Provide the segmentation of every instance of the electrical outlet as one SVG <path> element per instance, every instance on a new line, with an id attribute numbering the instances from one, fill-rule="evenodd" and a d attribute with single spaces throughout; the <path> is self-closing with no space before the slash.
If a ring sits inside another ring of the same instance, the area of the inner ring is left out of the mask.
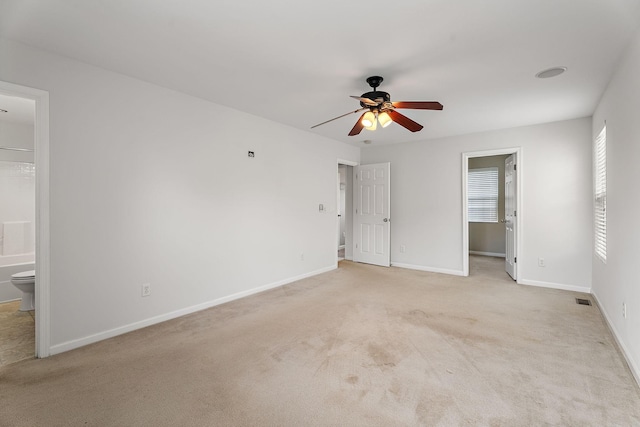
<path id="1" fill-rule="evenodd" d="M 300 260 L 303 261 L 304 261 L 304 253 L 301 253 L 300 256 Z"/>
<path id="2" fill-rule="evenodd" d="M 625 320 L 627 317 L 627 309 L 626 304 L 624 301 L 622 304 L 622 315 Z"/>
<path id="3" fill-rule="evenodd" d="M 401 245 L 400 247 L 400 251 L 401 253 L 405 253 L 406 252 L 406 248 L 405 245 Z"/>
<path id="4" fill-rule="evenodd" d="M 146 284 L 142 284 L 141 291 L 142 289 L 142 297 L 145 297 L 150 296 L 151 292 L 151 284 L 147 283 Z"/>
<path id="5" fill-rule="evenodd" d="M 538 258 L 538 267 L 545 267 L 545 262 L 544 258 Z"/>

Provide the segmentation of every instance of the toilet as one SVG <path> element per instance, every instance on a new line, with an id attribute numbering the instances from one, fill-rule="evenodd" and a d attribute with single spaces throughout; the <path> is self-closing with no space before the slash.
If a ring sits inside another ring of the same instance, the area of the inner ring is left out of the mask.
<path id="1" fill-rule="evenodd" d="M 35 269 L 14 274 L 11 277 L 11 283 L 23 292 L 21 305 L 18 311 L 28 311 L 35 310 Z"/>

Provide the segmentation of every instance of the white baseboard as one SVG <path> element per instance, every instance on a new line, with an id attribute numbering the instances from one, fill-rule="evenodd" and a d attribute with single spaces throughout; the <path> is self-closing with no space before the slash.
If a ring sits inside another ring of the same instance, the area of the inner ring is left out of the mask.
<path id="1" fill-rule="evenodd" d="M 416 265 L 401 263 L 391 262 L 391 266 L 415 270 L 446 274 L 460 276 L 464 276 L 463 272 L 458 270 L 454 270 L 432 267 Z"/>
<path id="2" fill-rule="evenodd" d="M 337 269 L 337 265 L 333 265 L 321 269 L 261 286 L 203 303 L 181 309 L 112 329 L 81 338 L 50 346 L 50 354 L 52 355 L 64 352 L 123 334 L 169 320 L 216 306 L 228 302 L 278 287 L 300 280 Z"/>
<path id="3" fill-rule="evenodd" d="M 482 251 L 471 251 L 470 249 L 469 254 L 472 255 L 478 255 L 485 256 L 496 257 L 505 258 L 507 254 L 503 253 L 484 252 Z"/>
<path id="4" fill-rule="evenodd" d="M 591 287 L 585 287 L 555 283 L 551 282 L 537 281 L 525 279 L 521 279 L 517 284 L 549 288 L 563 290 L 579 292 L 591 294 Z"/>
<path id="5" fill-rule="evenodd" d="M 630 356 L 630 352 L 624 343 L 614 325 L 609 315 L 600 302 L 596 294 L 592 293 L 593 298 L 595 301 L 601 313 L 602 313 L 606 323 L 623 355 L 632 374 L 638 385 L 640 386 L 640 367 L 636 363 Z"/>

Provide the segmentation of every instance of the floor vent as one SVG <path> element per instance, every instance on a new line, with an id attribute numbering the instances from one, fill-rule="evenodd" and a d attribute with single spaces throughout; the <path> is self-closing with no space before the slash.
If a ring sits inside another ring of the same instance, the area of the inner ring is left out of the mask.
<path id="1" fill-rule="evenodd" d="M 576 298 L 576 303 L 580 305 L 586 305 L 590 306 L 592 305 L 590 300 L 586 299 Z"/>

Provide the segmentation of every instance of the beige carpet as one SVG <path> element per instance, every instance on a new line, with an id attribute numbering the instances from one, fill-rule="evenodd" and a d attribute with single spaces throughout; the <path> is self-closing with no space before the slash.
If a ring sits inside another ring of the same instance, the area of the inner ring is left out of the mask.
<path id="1" fill-rule="evenodd" d="M 464 278 L 393 268 L 383 268 L 342 261 L 338 270 L 47 359 L 23 361 L 0 369 L 0 426 L 374 426 L 456 426 L 463 425 L 512 426 L 550 425 L 577 426 L 640 425 L 640 393 L 596 307 L 576 305 L 575 298 L 589 295 L 516 285 L 500 269 L 500 260 L 473 257 L 472 277 Z"/>

